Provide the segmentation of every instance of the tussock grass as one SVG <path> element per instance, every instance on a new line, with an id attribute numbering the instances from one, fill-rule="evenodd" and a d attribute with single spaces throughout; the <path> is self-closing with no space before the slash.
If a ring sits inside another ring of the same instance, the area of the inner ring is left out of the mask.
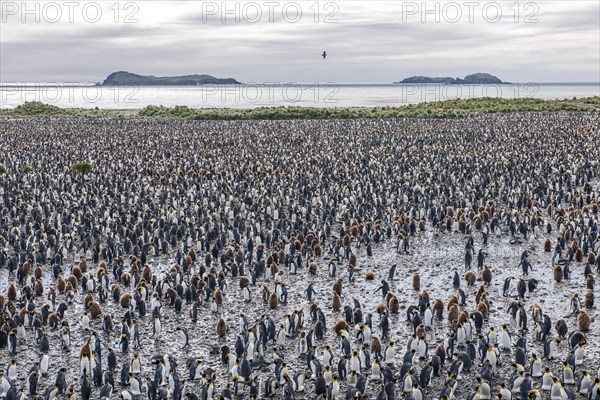
<path id="1" fill-rule="evenodd" d="M 600 97 L 590 97 L 581 99 L 563 100 L 546 100 L 530 98 L 514 99 L 490 98 L 460 99 L 404 105 L 395 107 L 324 108 L 308 107 L 264 107 L 249 109 L 197 109 L 184 106 L 167 107 L 150 105 L 138 111 L 126 110 L 115 110 L 62 108 L 38 102 L 27 102 L 13 109 L 0 111 L 0 118 L 123 118 L 173 120 L 276 120 L 299 119 L 397 119 L 408 118 L 441 119 L 463 118 L 472 114 L 487 113 L 578 111 L 595 112 L 600 111 Z"/>

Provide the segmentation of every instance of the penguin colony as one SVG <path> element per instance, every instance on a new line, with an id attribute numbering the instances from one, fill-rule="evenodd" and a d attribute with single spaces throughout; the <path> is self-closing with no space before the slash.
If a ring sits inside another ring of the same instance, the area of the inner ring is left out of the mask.
<path id="1" fill-rule="evenodd" d="M 600 343 L 595 294 L 600 265 L 598 228 L 600 116 L 596 113 L 518 113 L 436 121 L 408 120 L 191 122 L 118 120 L 9 120 L 0 122 L 0 162 L 8 171 L 0 177 L 0 397 L 10 399 L 351 399 L 600 399 Z M 94 170 L 84 175 L 71 170 L 72 163 L 90 159 Z"/>

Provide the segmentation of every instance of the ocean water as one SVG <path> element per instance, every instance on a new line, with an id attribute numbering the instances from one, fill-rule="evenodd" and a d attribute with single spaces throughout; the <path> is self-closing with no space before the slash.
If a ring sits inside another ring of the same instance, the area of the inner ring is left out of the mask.
<path id="1" fill-rule="evenodd" d="M 395 106 L 425 102 L 486 97 L 560 99 L 569 99 L 576 97 L 600 96 L 600 83 L 529 83 L 493 85 L 389 84 L 338 84 L 334 83 L 306 84 L 259 84 L 149 87 L 121 86 L 115 87 L 105 87 L 86 84 L 73 85 L 32 83 L 28 84 L 0 84 L 0 108 L 13 108 L 27 101 L 37 101 L 62 107 L 71 108 L 139 109 L 151 105 L 159 105 L 170 107 L 179 105 L 197 108 L 244 108 L 290 106 L 321 107 L 362 107 Z"/>

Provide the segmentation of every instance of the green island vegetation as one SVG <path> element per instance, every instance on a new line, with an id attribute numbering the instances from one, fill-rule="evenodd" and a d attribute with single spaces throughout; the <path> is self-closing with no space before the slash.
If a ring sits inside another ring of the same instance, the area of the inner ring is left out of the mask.
<path id="1" fill-rule="evenodd" d="M 505 84 L 508 82 L 504 82 L 497 77 L 488 73 L 477 73 L 468 75 L 463 79 L 460 78 L 444 77 L 413 76 L 402 80 L 397 83 L 418 83 L 441 84 Z"/>
<path id="2" fill-rule="evenodd" d="M 63 108 L 38 102 L 27 102 L 13 109 L 0 109 L 0 118 L 110 118 L 133 119 L 186 120 L 275 120 L 298 119 L 352 119 L 375 118 L 387 119 L 420 118 L 426 119 L 461 118 L 474 114 L 487 113 L 531 112 L 577 111 L 584 112 L 600 112 L 600 96 L 560 100 L 546 100 L 531 98 L 508 99 L 492 98 L 459 99 L 434 102 L 428 102 L 398 106 L 342 108 L 328 108 L 284 106 L 276 107 L 264 107 L 245 109 L 219 108 L 190 108 L 186 106 L 165 107 L 151 105 L 139 110 L 117 110 L 77 108 Z"/>
<path id="3" fill-rule="evenodd" d="M 164 77 L 146 76 L 132 73 L 125 71 L 119 71 L 110 74 L 103 82 L 101 86 L 122 85 L 155 86 L 166 86 L 175 85 L 179 86 L 194 85 L 217 84 L 239 84 L 241 83 L 232 78 L 217 78 L 213 76 L 205 74 L 198 74 L 168 77 Z"/>

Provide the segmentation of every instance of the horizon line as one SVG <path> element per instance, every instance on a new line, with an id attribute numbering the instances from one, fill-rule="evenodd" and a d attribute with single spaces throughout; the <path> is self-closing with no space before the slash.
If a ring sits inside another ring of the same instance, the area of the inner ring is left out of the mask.
<path id="1" fill-rule="evenodd" d="M 320 85 L 413 85 L 417 84 L 421 85 L 425 84 L 436 85 L 445 85 L 445 83 L 403 83 L 399 81 L 395 82 L 336 82 L 332 81 L 324 82 L 298 82 L 294 81 L 280 82 L 256 82 L 252 81 L 246 82 L 241 82 L 237 84 L 227 84 L 219 83 L 215 84 L 185 85 L 104 85 L 99 82 L 88 82 L 82 81 L 76 82 L 60 81 L 46 81 L 48 82 L 36 81 L 23 82 L 15 81 L 6 81 L 0 80 L 0 87 L 11 87 L 43 85 L 48 87 L 55 86 L 61 86 L 65 87 L 72 86 L 131 86 L 154 87 L 186 87 L 205 86 L 228 85 L 257 85 L 261 86 L 280 85 L 303 85 L 301 86 Z M 518 84 L 595 84 L 600 85 L 600 81 L 546 81 L 542 82 L 530 81 L 511 81 L 511 82 L 479 84 L 459 84 L 462 85 L 492 85 L 501 84 L 503 85 Z"/>

